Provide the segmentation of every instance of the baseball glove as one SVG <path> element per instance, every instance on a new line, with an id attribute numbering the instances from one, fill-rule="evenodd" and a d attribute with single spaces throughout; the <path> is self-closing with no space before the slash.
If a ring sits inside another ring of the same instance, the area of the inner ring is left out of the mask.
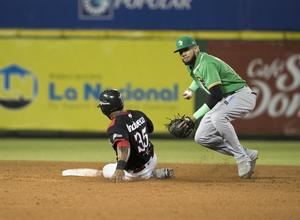
<path id="1" fill-rule="evenodd" d="M 193 130 L 195 125 L 193 121 L 188 117 L 187 116 L 178 114 L 176 117 L 175 115 L 173 119 L 168 119 L 170 120 L 169 123 L 165 124 L 165 125 L 170 133 L 171 134 L 177 138 L 185 138 L 189 136 Z"/>

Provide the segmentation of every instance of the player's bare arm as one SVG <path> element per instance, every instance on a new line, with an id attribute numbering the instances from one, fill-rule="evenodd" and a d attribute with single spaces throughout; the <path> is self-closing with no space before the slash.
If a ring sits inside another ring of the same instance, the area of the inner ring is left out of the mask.
<path id="1" fill-rule="evenodd" d="M 117 152 L 118 158 L 116 170 L 114 174 L 113 175 L 111 180 L 116 183 L 121 182 L 124 180 L 125 173 L 125 169 L 130 153 L 130 147 L 128 142 L 128 146 L 121 146 L 121 145 L 117 147 Z"/>

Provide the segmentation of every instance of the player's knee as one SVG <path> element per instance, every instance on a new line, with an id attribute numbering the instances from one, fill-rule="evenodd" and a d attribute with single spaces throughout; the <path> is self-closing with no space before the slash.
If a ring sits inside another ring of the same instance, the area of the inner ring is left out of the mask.
<path id="1" fill-rule="evenodd" d="M 113 175 L 116 169 L 116 163 L 109 163 L 111 164 L 107 164 L 103 167 L 102 172 L 104 178 L 111 178 Z"/>
<path id="2" fill-rule="evenodd" d="M 205 146 L 209 146 L 210 142 L 210 140 L 207 136 L 203 135 L 197 135 L 194 137 L 194 141 L 199 144 Z"/>

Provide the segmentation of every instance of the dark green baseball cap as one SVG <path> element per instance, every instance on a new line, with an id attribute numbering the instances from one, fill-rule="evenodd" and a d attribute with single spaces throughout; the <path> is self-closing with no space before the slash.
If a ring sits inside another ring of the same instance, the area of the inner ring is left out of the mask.
<path id="1" fill-rule="evenodd" d="M 188 36 L 183 36 L 179 37 L 176 41 L 176 50 L 173 52 L 175 53 L 182 49 L 188 48 L 194 46 L 198 45 L 197 44 L 196 42 L 192 37 Z"/>

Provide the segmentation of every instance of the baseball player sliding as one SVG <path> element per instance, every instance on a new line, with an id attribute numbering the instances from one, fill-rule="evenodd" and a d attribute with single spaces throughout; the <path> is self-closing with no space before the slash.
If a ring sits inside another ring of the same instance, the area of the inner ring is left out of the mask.
<path id="1" fill-rule="evenodd" d="M 128 181 L 133 180 L 155 178 L 162 179 L 174 177 L 174 171 L 170 168 L 164 168 L 156 169 L 157 161 L 157 157 L 154 151 L 154 147 L 149 138 L 149 133 L 152 133 L 154 129 L 153 123 L 143 112 L 135 110 L 124 110 L 124 106 L 123 99 L 119 91 L 115 90 L 106 90 L 101 93 L 99 98 L 100 102 L 98 106 L 101 110 L 103 114 L 107 116 L 111 121 L 107 131 L 113 148 L 116 153 L 117 158 L 117 162 L 105 165 L 103 168 L 102 173 L 103 177 L 111 179 L 114 182 Z"/>
<path id="2" fill-rule="evenodd" d="M 204 90 L 208 94 L 205 103 L 190 117 L 186 117 L 183 123 L 179 124 L 179 127 L 187 129 L 188 128 L 193 129 L 195 120 L 202 118 L 194 137 L 195 142 L 220 153 L 234 157 L 237 163 L 238 171 L 238 175 L 242 178 L 250 178 L 254 172 L 256 161 L 258 158 L 258 151 L 249 149 L 241 145 L 238 138 L 231 121 L 245 116 L 254 109 L 256 102 L 256 93 L 251 90 L 243 79 L 227 64 L 218 58 L 201 51 L 195 40 L 189 36 L 182 36 L 176 40 L 176 49 L 174 53 L 178 52 L 182 61 L 187 67 L 188 72 L 192 78 L 192 82 L 188 88 L 183 92 L 183 98 L 187 99 L 191 99 L 194 92 L 199 88 Z M 169 126 L 172 128 L 177 126 Z"/>

